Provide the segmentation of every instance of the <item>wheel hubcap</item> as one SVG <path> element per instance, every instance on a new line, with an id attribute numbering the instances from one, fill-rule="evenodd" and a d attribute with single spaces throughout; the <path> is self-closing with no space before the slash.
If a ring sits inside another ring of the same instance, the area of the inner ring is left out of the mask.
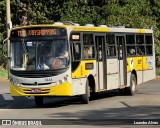
<path id="1" fill-rule="evenodd" d="M 134 80 L 132 80 L 132 91 L 135 91 L 135 87 L 136 85 Z"/>

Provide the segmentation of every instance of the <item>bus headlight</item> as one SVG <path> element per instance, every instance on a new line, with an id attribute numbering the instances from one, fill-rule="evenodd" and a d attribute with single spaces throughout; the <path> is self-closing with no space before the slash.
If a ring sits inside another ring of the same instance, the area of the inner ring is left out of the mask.
<path id="1" fill-rule="evenodd" d="M 21 86 L 21 85 L 18 80 L 14 80 L 13 78 L 10 78 L 10 82 L 14 85 L 17 86 Z"/>
<path id="2" fill-rule="evenodd" d="M 14 85 L 19 87 L 20 86 L 22 85 L 17 81 L 14 81 L 13 83 Z"/>
<path id="3" fill-rule="evenodd" d="M 11 82 L 16 86 L 20 86 L 20 83 L 19 82 L 15 80 L 16 81 Z"/>

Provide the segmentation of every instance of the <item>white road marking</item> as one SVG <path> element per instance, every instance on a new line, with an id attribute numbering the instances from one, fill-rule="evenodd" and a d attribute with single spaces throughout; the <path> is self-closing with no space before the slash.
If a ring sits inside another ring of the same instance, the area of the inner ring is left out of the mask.
<path id="1" fill-rule="evenodd" d="M 14 100 L 12 96 L 9 94 L 6 93 L 2 94 L 2 95 L 5 101 L 6 100 Z"/>

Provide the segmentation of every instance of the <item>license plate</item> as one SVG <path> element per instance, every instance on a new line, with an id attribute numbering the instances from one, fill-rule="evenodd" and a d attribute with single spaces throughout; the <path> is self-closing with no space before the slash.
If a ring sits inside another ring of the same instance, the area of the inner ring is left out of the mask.
<path id="1" fill-rule="evenodd" d="M 41 92 L 41 89 L 37 88 L 33 88 L 32 91 L 33 93 L 37 93 Z"/>

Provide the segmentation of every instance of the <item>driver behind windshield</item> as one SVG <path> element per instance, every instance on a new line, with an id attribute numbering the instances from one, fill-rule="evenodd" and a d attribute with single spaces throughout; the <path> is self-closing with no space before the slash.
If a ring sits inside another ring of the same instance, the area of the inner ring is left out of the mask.
<path id="1" fill-rule="evenodd" d="M 57 69 L 65 67 L 64 63 L 64 59 L 68 57 L 68 53 L 64 44 L 61 43 L 57 44 L 59 43 L 54 43 L 51 47 L 51 48 L 48 54 L 47 55 L 47 60 L 46 64 L 52 69 Z"/>

